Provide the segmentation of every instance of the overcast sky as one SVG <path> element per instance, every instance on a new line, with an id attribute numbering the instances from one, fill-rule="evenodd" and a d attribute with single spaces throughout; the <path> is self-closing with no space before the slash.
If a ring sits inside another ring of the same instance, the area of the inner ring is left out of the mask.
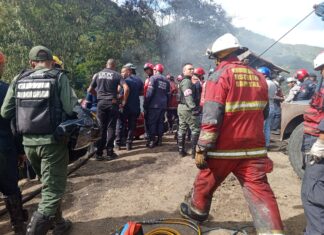
<path id="1" fill-rule="evenodd" d="M 233 18 L 232 24 L 237 27 L 243 27 L 252 31 L 276 40 L 278 39 L 313 10 L 313 5 L 322 1 L 318 0 L 312 1 L 314 0 L 216 0 L 217 3 L 222 5 L 229 16 Z M 324 47 L 324 22 L 314 13 L 304 21 L 280 41 L 281 43 L 298 44 L 305 44 L 315 46 Z"/>

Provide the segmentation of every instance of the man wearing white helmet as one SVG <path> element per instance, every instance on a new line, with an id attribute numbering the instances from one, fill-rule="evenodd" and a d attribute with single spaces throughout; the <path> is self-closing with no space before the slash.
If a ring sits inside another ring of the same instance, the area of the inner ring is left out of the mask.
<path id="1" fill-rule="evenodd" d="M 285 99 L 284 102 L 292 102 L 296 96 L 299 92 L 300 90 L 300 86 L 296 84 L 298 80 L 293 77 L 288 77 L 286 81 L 288 86 L 290 89 L 288 95 Z"/>
<path id="2" fill-rule="evenodd" d="M 307 226 L 305 230 L 304 235 L 324 234 L 324 155 L 324 90 L 322 84 L 323 84 L 324 68 L 324 52 L 322 52 L 314 59 L 314 69 L 321 72 L 322 77 L 320 80 L 319 85 L 311 101 L 310 106 L 305 112 L 304 117 L 304 132 L 302 148 L 303 153 L 309 152 L 305 159 L 305 166 L 306 164 L 305 173 L 303 179 L 301 194 L 303 205 L 307 222 Z"/>
<path id="3" fill-rule="evenodd" d="M 230 173 L 234 174 L 238 179 L 242 187 L 244 195 L 249 206 L 255 225 L 258 234 L 283 234 L 283 227 L 275 197 L 268 183 L 266 174 L 272 171 L 273 163 L 267 156 L 263 131 L 263 124 L 268 112 L 268 96 L 266 80 L 260 73 L 238 60 L 237 55 L 242 53 L 241 46 L 237 39 L 232 34 L 225 34 L 215 41 L 209 54 L 209 58 L 216 59 L 217 67 L 214 74 L 210 76 L 206 82 L 205 99 L 203 109 L 203 115 L 200 134 L 196 150 L 195 161 L 196 165 L 200 170 L 195 180 L 193 188 L 186 200 L 180 205 L 180 213 L 184 216 L 201 222 L 205 221 L 208 217 L 214 192 Z"/>

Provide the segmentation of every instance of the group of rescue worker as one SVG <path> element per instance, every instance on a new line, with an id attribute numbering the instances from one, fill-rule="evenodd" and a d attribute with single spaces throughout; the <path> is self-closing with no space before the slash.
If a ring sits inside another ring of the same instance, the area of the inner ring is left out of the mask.
<path id="1" fill-rule="evenodd" d="M 264 128 L 271 106 L 265 71 L 258 71 L 237 58 L 246 49 L 241 46 L 237 38 L 231 34 L 227 33 L 216 39 L 208 53 L 210 59 L 215 60 L 216 66 L 215 71 L 205 80 L 205 70 L 200 67 L 194 68 L 192 63 L 183 64 L 182 73 L 176 80 L 170 75 L 164 76 L 164 65 L 147 63 L 143 66 L 147 77 L 144 83 L 136 74 L 136 67 L 130 63 L 124 65 L 119 74 L 116 70 L 116 60 L 108 59 L 105 68 L 94 74 L 88 89 L 87 101 L 89 103 L 96 99 L 96 111 L 101 130 L 101 138 L 97 144 L 96 160 L 112 160 L 118 157 L 113 147 L 121 148 L 125 139 L 126 150 L 131 150 L 137 118 L 140 114 L 140 95 L 144 96 L 143 104 L 147 147 L 151 148 L 162 145 L 165 118 L 167 115 L 170 133 L 178 119 L 177 140 L 179 154 L 182 158 L 187 155 L 185 148 L 186 134 L 190 129 L 191 137 L 192 155 L 199 170 L 192 189 L 180 205 L 180 212 L 182 216 L 201 222 L 207 220 L 212 202 L 213 194 L 230 173 L 234 174 L 240 182 L 258 234 L 284 234 L 284 230 L 275 196 L 268 182 L 266 174 L 272 172 L 273 164 L 267 155 L 267 147 Z M 73 109 L 77 104 L 77 98 L 69 83 L 65 70 L 54 60 L 51 50 L 43 46 L 35 46 L 30 50 L 29 57 L 30 68 L 24 70 L 12 79 L 10 86 L 0 81 L 1 128 L 0 133 L 0 189 L 3 194 L 15 234 L 44 235 L 52 228 L 55 235 L 65 234 L 70 230 L 72 222 L 62 217 L 61 202 L 65 190 L 67 178 L 68 153 L 67 140 L 58 139 L 56 129 L 63 121 L 76 118 Z M 306 172 L 303 180 L 302 197 L 307 223 L 305 235 L 324 234 L 324 202 L 322 197 L 324 182 L 324 151 L 323 90 L 319 88 L 312 100 L 309 114 L 305 116 L 305 131 L 303 149 L 310 152 L 306 162 Z M 43 185 L 40 204 L 27 225 L 28 217 L 27 212 L 23 209 L 21 193 L 18 186 L 17 159 L 22 154 L 26 155 Z M 324 53 L 320 53 L 314 60 L 314 69 L 320 71 L 324 76 Z M 0 75 L 2 75 L 6 57 L 0 53 Z M 22 143 L 15 141 L 21 134 L 23 138 Z"/>

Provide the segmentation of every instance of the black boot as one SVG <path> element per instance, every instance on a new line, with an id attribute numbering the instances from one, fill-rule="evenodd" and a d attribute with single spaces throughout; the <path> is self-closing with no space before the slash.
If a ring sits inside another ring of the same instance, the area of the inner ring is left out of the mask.
<path id="1" fill-rule="evenodd" d="M 185 140 L 186 134 L 181 134 L 183 135 L 178 135 L 178 148 L 179 156 L 181 157 L 185 157 L 187 154 L 185 150 Z"/>
<path id="2" fill-rule="evenodd" d="M 157 140 L 155 141 L 155 145 L 158 146 L 162 146 L 162 136 L 158 136 Z"/>
<path id="3" fill-rule="evenodd" d="M 194 134 L 192 134 L 191 138 L 192 150 L 191 154 L 193 159 L 195 158 L 196 151 L 196 147 L 198 140 L 199 136 Z"/>
<path id="4" fill-rule="evenodd" d="M 132 149 L 132 143 L 131 142 L 127 142 L 126 145 L 126 150 L 129 151 Z"/>
<path id="5" fill-rule="evenodd" d="M 68 233 L 72 226 L 72 222 L 70 220 L 62 218 L 62 212 L 60 206 L 59 206 L 56 213 L 54 221 L 54 226 L 53 233 L 51 234 L 56 235 L 64 235 Z"/>
<path id="6" fill-rule="evenodd" d="M 25 235 L 26 231 L 26 223 L 24 222 L 28 221 L 28 214 L 27 210 L 24 210 L 22 206 L 22 198 L 20 192 L 19 194 L 11 195 L 4 197 L 5 204 L 10 216 L 10 219 L 13 231 L 15 232 L 15 235 Z"/>
<path id="7" fill-rule="evenodd" d="M 33 215 L 30 222 L 27 227 L 27 231 L 26 235 L 46 235 L 47 233 L 53 225 L 54 221 L 54 217 L 52 218 L 51 218 L 48 216 L 46 216 L 37 211 L 33 213 Z"/>
<path id="8" fill-rule="evenodd" d="M 117 158 L 118 158 L 118 156 L 114 151 L 113 149 L 107 149 L 107 155 L 105 159 L 106 160 L 111 161 L 109 160 L 113 160 Z"/>
<path id="9" fill-rule="evenodd" d="M 151 137 L 149 141 L 149 146 L 147 147 L 151 148 L 154 148 L 155 146 L 155 137 Z"/>
<path id="10" fill-rule="evenodd" d="M 204 213 L 200 212 L 192 207 L 189 202 L 182 202 L 180 205 L 180 214 L 185 218 L 192 219 L 199 222 L 203 222 L 203 221 L 207 220 L 208 217 L 208 213 Z"/>

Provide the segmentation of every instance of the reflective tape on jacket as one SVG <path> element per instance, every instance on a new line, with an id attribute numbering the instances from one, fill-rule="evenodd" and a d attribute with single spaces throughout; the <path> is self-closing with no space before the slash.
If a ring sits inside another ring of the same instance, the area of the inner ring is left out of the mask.
<path id="1" fill-rule="evenodd" d="M 267 103 L 267 101 L 238 101 L 236 102 L 226 102 L 225 107 L 225 112 L 236 112 L 241 111 L 256 110 L 256 111 L 264 109 Z"/>
<path id="2" fill-rule="evenodd" d="M 227 150 L 211 151 L 207 152 L 207 156 L 211 158 L 243 158 L 260 157 L 264 156 L 267 154 L 267 150 L 264 148 L 258 148 L 256 149 L 245 149 L 233 150 L 225 151 Z"/>

